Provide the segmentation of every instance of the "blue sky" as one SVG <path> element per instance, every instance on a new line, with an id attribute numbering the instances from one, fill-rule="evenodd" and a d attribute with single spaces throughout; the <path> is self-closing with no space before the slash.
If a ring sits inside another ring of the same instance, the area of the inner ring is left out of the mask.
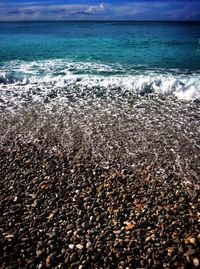
<path id="1" fill-rule="evenodd" d="M 165 1 L 157 0 L 113 0 L 109 1 L 87 0 L 77 0 L 73 1 L 63 0 L 35 0 L 31 1 L 25 0 L 0 0 L 0 21 L 32 20 L 200 20 L 200 0 L 163 0 Z"/>

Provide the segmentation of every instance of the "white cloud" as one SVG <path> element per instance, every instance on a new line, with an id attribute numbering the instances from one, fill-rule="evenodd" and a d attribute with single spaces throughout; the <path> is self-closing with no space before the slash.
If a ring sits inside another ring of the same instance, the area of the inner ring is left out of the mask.
<path id="1" fill-rule="evenodd" d="M 1 7 L 0 5 L 0 20 L 20 20 L 51 19 L 55 20 L 60 19 L 73 19 L 73 16 L 76 20 L 78 16 L 84 19 L 85 18 L 89 15 L 93 15 L 105 12 L 106 8 L 105 9 L 105 5 L 101 4 L 97 5 L 87 5 L 75 4 L 73 5 L 64 5 L 36 6 L 38 5 L 30 6 L 31 5 L 24 7 Z"/>
<path id="2" fill-rule="evenodd" d="M 135 20 L 152 19 L 173 19 L 173 15 L 178 19 L 185 19 L 189 18 L 191 19 L 196 16 L 200 16 L 194 7 L 194 5 L 186 2 L 174 2 L 175 4 L 169 1 L 162 2 L 156 1 L 140 1 L 136 1 L 117 5 L 111 4 L 106 4 L 102 3 L 97 5 L 81 4 L 49 5 L 41 5 L 42 2 L 29 2 L 24 6 L 16 5 L 15 7 L 0 4 L 0 20 L 65 20 L 104 19 L 131 19 Z M 188 10 L 192 10 L 189 13 Z"/>
<path id="3" fill-rule="evenodd" d="M 103 4 L 99 4 L 101 5 L 91 6 L 89 6 L 86 10 L 86 12 L 93 13 L 95 13 L 105 11 L 105 8 Z"/>

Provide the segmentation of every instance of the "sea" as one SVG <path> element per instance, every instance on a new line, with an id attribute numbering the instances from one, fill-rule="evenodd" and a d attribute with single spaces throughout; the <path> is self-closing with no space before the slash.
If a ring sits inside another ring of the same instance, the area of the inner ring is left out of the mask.
<path id="1" fill-rule="evenodd" d="M 200 22 L 97 22 L 10 22 L 0 23 L 0 209 L 1 215 L 0 240 L 2 247 L 0 258 L 1 268 L 86 268 L 199 268 L 200 218 L 199 206 L 200 198 Z"/>
<path id="2" fill-rule="evenodd" d="M 55 98 L 64 100 L 68 90 L 76 94 L 77 91 L 89 92 L 89 94 L 101 95 L 108 91 L 112 90 L 112 94 L 119 92 L 127 91 L 136 95 L 150 95 L 172 96 L 180 100 L 191 101 L 200 99 L 200 22 L 120 22 L 116 21 L 65 22 L 0 22 L 0 106 L 5 109 L 22 105 L 28 102 L 53 102 Z"/>

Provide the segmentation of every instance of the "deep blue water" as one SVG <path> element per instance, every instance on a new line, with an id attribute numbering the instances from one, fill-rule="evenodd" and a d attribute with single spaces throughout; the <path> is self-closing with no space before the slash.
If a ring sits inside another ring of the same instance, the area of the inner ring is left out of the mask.
<path id="1" fill-rule="evenodd" d="M 138 87 L 143 87 L 153 82 L 158 87 L 162 86 L 172 91 L 178 86 L 179 90 L 182 84 L 182 91 L 191 90 L 199 95 L 200 47 L 200 23 L 196 22 L 15 22 L 9 23 L 0 23 L 0 84 L 7 84 L 26 80 L 26 84 L 31 81 L 38 79 L 41 83 L 43 77 L 48 78 L 58 78 L 67 84 L 72 77 L 83 76 L 85 80 L 93 75 L 94 82 L 93 86 L 104 78 L 109 80 L 116 86 L 118 77 L 123 88 L 125 83 L 121 81 L 124 75 L 126 82 L 128 77 L 130 87 L 137 88 L 135 84 L 138 80 L 138 75 L 150 77 L 146 83 L 143 79 Z M 170 78 L 177 81 L 166 87 L 166 83 Z"/>

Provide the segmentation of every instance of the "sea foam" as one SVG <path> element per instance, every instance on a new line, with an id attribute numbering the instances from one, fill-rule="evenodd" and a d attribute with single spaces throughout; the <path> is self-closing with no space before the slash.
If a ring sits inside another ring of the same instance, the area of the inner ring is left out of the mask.
<path id="1" fill-rule="evenodd" d="M 175 70 L 164 70 L 148 69 L 144 67 L 130 67 L 117 64 L 105 64 L 94 62 L 72 62 L 65 60 L 47 60 L 45 61 L 35 61 L 31 62 L 17 61 L 12 61 L 2 64 L 0 68 L 0 85 L 1 97 L 0 102 L 4 104 L 9 103 L 18 103 L 30 101 L 43 102 L 48 98 L 53 99 L 55 98 L 64 100 L 70 95 L 79 96 L 80 91 L 82 95 L 95 97 L 105 95 L 108 97 L 116 93 L 116 98 L 118 94 L 123 95 L 124 93 L 144 95 L 152 94 L 161 95 L 172 95 L 179 99 L 188 101 L 200 99 L 200 73 Z"/>

